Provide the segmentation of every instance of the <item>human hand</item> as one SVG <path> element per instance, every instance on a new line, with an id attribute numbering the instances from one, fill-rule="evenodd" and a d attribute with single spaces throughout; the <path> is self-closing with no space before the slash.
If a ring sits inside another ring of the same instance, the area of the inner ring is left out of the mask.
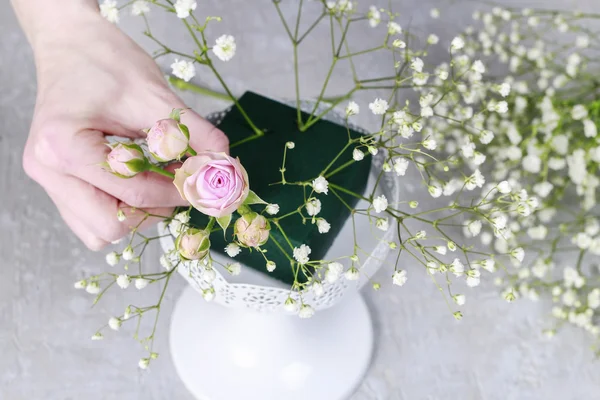
<path id="1" fill-rule="evenodd" d="M 28 35 L 34 51 L 38 81 L 38 95 L 30 134 L 24 152 L 23 165 L 27 174 L 45 189 L 57 207 L 62 217 L 79 238 L 91 249 L 96 250 L 125 235 L 143 219 L 145 212 L 131 212 L 131 207 L 140 208 L 157 215 L 169 215 L 172 207 L 187 204 L 179 195 L 171 179 L 147 172 L 125 181 L 103 170 L 101 165 L 110 149 L 106 145 L 105 134 L 134 138 L 145 137 L 140 128 L 150 127 L 155 121 L 168 115 L 173 108 L 185 108 L 184 104 L 168 87 L 161 72 L 152 59 L 126 35 L 99 15 L 95 7 L 79 7 L 74 18 L 65 18 L 53 29 L 38 30 Z M 197 150 L 228 151 L 228 140 L 222 132 L 189 109 L 181 119 L 190 129 L 190 146 Z M 129 216 L 124 222 L 119 222 L 116 216 L 120 208 Z M 142 226 L 152 222 L 148 219 Z"/>

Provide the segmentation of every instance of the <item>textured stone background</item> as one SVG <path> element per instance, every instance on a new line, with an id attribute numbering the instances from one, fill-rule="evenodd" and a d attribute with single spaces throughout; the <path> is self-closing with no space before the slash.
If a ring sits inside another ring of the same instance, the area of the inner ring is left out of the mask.
<path id="1" fill-rule="evenodd" d="M 126 302 L 121 293 L 107 297 L 99 306 L 90 310 L 90 298 L 72 289 L 72 282 L 87 273 L 96 273 L 105 268 L 104 255 L 88 252 L 66 228 L 44 191 L 25 176 L 21 167 L 21 157 L 34 105 L 36 83 L 30 51 L 6 0 L 0 0 L 0 241 L 0 400 L 66 399 L 191 399 L 175 373 L 168 354 L 167 330 L 170 308 L 185 282 L 175 279 L 161 322 L 158 348 L 163 358 L 152 366 L 152 374 L 141 374 L 135 366 L 141 352 L 127 334 L 112 334 L 103 342 L 91 342 L 88 337 Z M 551 343 L 538 333 L 546 324 L 547 304 L 522 301 L 509 305 L 498 299 L 492 287 L 469 290 L 464 320 L 457 324 L 449 314 L 442 299 L 425 274 L 415 268 L 407 285 L 401 289 L 387 285 L 378 293 L 365 292 L 377 322 L 377 349 L 372 368 L 353 400 L 435 400 L 477 400 L 600 399 L 600 370 L 587 349 L 591 342 L 579 331 L 566 329 Z M 237 58 L 222 69 L 235 94 L 250 89 L 275 97 L 290 97 L 293 92 L 289 47 L 272 5 L 266 0 L 200 0 L 199 13 L 225 17 L 214 33 L 233 33 L 239 41 Z M 403 13 L 402 22 L 425 33 L 433 31 L 446 41 L 468 21 L 474 4 L 467 1 L 393 0 L 395 10 Z M 301 50 L 302 90 L 306 98 L 317 94 L 328 63 L 327 48 L 319 38 L 327 33 L 324 26 Z M 600 11 L 598 0 L 546 0 L 530 1 L 504 0 L 500 3 L 515 5 L 571 7 L 575 5 L 583 10 Z M 171 29 L 164 19 L 153 17 L 154 33 L 172 42 L 185 40 L 183 32 Z M 373 76 L 388 68 L 390 60 L 374 57 L 360 65 L 361 76 Z M 225 107 L 225 103 L 185 96 L 191 106 L 204 113 Z M 141 22 L 127 16 L 120 25 L 150 50 L 152 45 L 140 36 Z M 126 296 L 140 303 L 156 299 L 158 288 L 149 288 L 141 292 L 129 292 Z M 330 94 L 342 93 L 349 85 L 347 72 L 340 72 L 332 82 Z M 368 47 L 373 33 L 366 29 L 351 36 L 356 48 Z M 441 7 L 443 17 L 436 21 L 427 16 L 433 4 Z M 197 82 L 217 87 L 211 79 L 199 75 Z M 360 122 L 369 126 L 369 119 L 365 112 Z M 388 271 L 382 271 L 378 279 L 387 280 Z M 316 15 L 314 6 L 305 15 Z"/>

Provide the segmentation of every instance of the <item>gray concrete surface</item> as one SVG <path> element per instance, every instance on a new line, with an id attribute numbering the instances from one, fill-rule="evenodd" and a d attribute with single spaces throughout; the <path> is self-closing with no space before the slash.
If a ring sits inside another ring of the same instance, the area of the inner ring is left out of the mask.
<path id="1" fill-rule="evenodd" d="M 104 270 L 104 254 L 89 253 L 66 227 L 43 190 L 25 176 L 21 167 L 21 156 L 34 106 L 36 85 L 31 53 L 6 0 L 0 0 L 0 205 L 0 400 L 133 399 L 191 399 L 174 371 L 168 352 L 167 332 L 170 308 L 184 285 L 183 279 L 175 279 L 161 321 L 158 348 L 162 358 L 152 366 L 152 373 L 140 373 L 135 365 L 142 352 L 126 333 L 112 334 L 103 342 L 91 342 L 88 337 L 126 302 L 122 294 L 109 296 L 92 310 L 89 297 L 72 289 L 72 282 L 86 274 Z M 485 400 L 600 399 L 600 369 L 587 347 L 592 343 L 579 331 L 567 329 L 549 343 L 539 333 L 546 324 L 547 304 L 522 301 L 510 305 L 499 300 L 493 288 L 486 286 L 470 291 L 462 322 L 454 322 L 437 292 L 425 274 L 415 272 L 404 288 L 386 286 L 379 293 L 365 293 L 377 321 L 377 351 L 369 373 L 353 400 Z M 292 95 L 291 64 L 277 60 L 288 60 L 289 48 L 269 0 L 201 0 L 198 7 L 207 14 L 225 17 L 218 30 L 238 37 L 238 59 L 247 59 L 243 64 L 233 61 L 222 70 L 236 94 L 251 89 L 281 99 Z M 413 27 L 448 38 L 468 21 L 474 4 L 456 0 L 452 6 L 441 0 L 391 1 Z M 325 71 L 324 49 L 317 36 L 302 49 L 303 91 L 308 97 L 316 94 Z M 545 0 L 522 2 L 511 0 L 510 4 L 572 7 L 600 11 L 598 0 Z M 191 106 L 204 113 L 222 108 L 226 103 L 185 95 Z M 153 47 L 139 35 L 141 22 L 125 17 L 121 26 L 147 48 Z M 172 40 L 184 35 L 154 16 L 154 32 L 160 36 L 169 35 Z M 149 288 L 145 291 L 127 294 L 136 301 L 153 301 L 159 288 Z M 366 73 L 386 67 L 377 59 L 366 62 L 359 68 Z M 427 17 L 431 4 L 441 5 L 443 17 L 436 22 Z M 343 92 L 346 74 L 337 75 L 330 86 Z M 357 32 L 353 39 L 357 43 L 369 43 L 369 33 Z M 199 75 L 197 82 L 217 87 L 211 79 Z M 387 279 L 388 271 L 381 271 L 380 280 Z M 365 112 L 360 123 L 370 124 Z"/>

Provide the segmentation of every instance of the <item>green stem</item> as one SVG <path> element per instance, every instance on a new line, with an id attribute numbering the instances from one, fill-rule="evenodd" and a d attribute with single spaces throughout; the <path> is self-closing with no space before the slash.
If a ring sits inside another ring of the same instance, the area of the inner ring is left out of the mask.
<path id="1" fill-rule="evenodd" d="M 219 92 L 203 87 L 194 84 L 172 76 L 168 78 L 169 83 L 174 87 L 180 90 L 187 91 L 193 91 L 193 92 L 213 97 L 214 98 L 226 101 L 231 101 L 231 97 L 229 95 Z"/>
<path id="2" fill-rule="evenodd" d="M 193 148 L 189 147 L 188 146 L 187 153 L 188 153 L 192 156 L 196 156 L 197 154 L 197 153 Z"/>
<path id="3" fill-rule="evenodd" d="M 206 231 L 210 231 L 213 227 L 216 221 L 216 219 L 215 217 L 211 217 L 205 229 Z"/>
<path id="4" fill-rule="evenodd" d="M 333 183 L 329 182 L 329 186 L 335 189 L 355 197 L 369 202 L 371 200 L 361 195 L 349 190 L 342 187 Z"/>
<path id="5" fill-rule="evenodd" d="M 254 124 L 243 108 L 242 108 L 237 100 L 233 95 L 221 76 L 216 69 L 213 64 L 211 60 L 209 59 L 207 64 L 213 72 L 227 93 L 246 121 L 250 126 L 254 132 L 256 136 L 263 136 L 264 132 L 254 125 Z"/>
<path id="6" fill-rule="evenodd" d="M 175 175 L 174 174 L 162 169 L 163 168 L 158 167 L 154 165 L 150 165 L 148 169 L 148 171 L 154 172 L 169 178 L 172 179 L 174 179 Z"/>

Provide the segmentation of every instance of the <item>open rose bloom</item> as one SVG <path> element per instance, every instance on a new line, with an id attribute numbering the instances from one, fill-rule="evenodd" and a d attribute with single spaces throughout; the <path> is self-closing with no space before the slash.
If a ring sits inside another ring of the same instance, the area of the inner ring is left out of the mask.
<path id="1" fill-rule="evenodd" d="M 203 152 L 187 159 L 180 168 L 175 171 L 174 183 L 183 199 L 187 201 L 195 208 L 206 215 L 218 218 L 232 214 L 246 199 L 249 193 L 249 184 L 247 172 L 238 159 L 231 157 L 224 153 Z"/>

